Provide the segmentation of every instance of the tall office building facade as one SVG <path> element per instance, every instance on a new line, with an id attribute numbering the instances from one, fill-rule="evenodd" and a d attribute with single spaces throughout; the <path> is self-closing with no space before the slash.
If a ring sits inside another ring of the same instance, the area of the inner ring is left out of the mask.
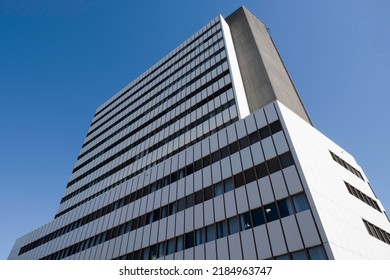
<path id="1" fill-rule="evenodd" d="M 217 17 L 138 78 L 97 109 L 54 220 L 17 240 L 8 259 L 292 259 L 390 259 L 390 225 L 384 209 L 372 190 L 366 177 L 353 157 L 314 128 L 308 115 L 277 51 L 263 24 L 244 8 L 240 8 L 226 18 Z"/>

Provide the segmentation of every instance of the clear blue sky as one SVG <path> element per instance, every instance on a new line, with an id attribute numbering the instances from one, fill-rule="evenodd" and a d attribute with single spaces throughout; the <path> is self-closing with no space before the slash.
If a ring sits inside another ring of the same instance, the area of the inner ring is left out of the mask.
<path id="1" fill-rule="evenodd" d="M 281 1 L 275 0 L 229 1 L 223 0 L 172 1 L 34 0 L 0 0 L 0 259 L 6 259 L 15 239 L 50 221 L 54 216 L 96 108 L 219 14 L 227 16 L 242 4 L 268 26 L 281 54 L 316 127 L 354 156 L 365 172 L 386 209 L 390 209 L 390 158 L 389 145 L 390 95 L 388 83 L 390 79 L 390 2 L 386 0 L 344 0 L 313 0 Z"/>

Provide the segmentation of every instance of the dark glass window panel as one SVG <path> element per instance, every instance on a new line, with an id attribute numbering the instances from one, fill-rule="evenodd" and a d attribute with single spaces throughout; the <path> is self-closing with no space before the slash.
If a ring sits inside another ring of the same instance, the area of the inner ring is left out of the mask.
<path id="1" fill-rule="evenodd" d="M 196 229 L 195 236 L 195 245 L 200 245 L 204 243 L 204 233 L 203 229 L 198 229 L 197 231 Z"/>
<path id="2" fill-rule="evenodd" d="M 136 250 L 138 251 L 133 252 L 133 260 L 141 260 L 141 250 Z"/>
<path id="3" fill-rule="evenodd" d="M 171 181 L 172 183 L 177 181 L 178 180 L 178 176 L 177 172 L 173 172 L 171 175 Z"/>
<path id="4" fill-rule="evenodd" d="M 236 233 L 240 231 L 239 226 L 239 224 L 238 217 L 234 216 L 236 217 L 231 217 L 233 218 L 228 219 L 228 224 L 229 234 L 232 234 Z"/>
<path id="5" fill-rule="evenodd" d="M 234 189 L 234 182 L 232 178 L 227 178 L 229 179 L 225 179 L 223 182 L 224 187 L 224 191 L 225 193 L 230 191 Z"/>
<path id="6" fill-rule="evenodd" d="M 156 221 L 160 219 L 160 209 L 157 209 L 153 211 L 153 221 Z"/>
<path id="7" fill-rule="evenodd" d="M 286 168 L 294 164 L 294 161 L 292 156 L 290 152 L 287 152 L 279 156 L 280 161 L 282 166 L 282 168 Z"/>
<path id="8" fill-rule="evenodd" d="M 158 258 L 160 258 L 164 256 L 165 256 L 165 241 L 160 243 L 159 242 L 158 249 Z"/>
<path id="9" fill-rule="evenodd" d="M 182 210 L 186 209 L 186 198 L 185 197 L 181 198 L 181 199 L 177 201 L 178 206 L 177 208 L 177 212 L 184 211 Z"/>
<path id="10" fill-rule="evenodd" d="M 292 197 L 296 212 L 300 212 L 309 209 L 309 204 L 307 200 L 306 196 L 304 193 L 300 193 L 300 194 L 295 195 Z"/>
<path id="11" fill-rule="evenodd" d="M 291 215 L 294 213 L 293 208 L 293 206 L 290 198 L 288 198 L 278 201 L 278 204 L 281 218 Z"/>
<path id="12" fill-rule="evenodd" d="M 214 197 L 216 197 L 223 194 L 224 193 L 223 186 L 222 182 L 220 182 L 214 185 Z"/>
<path id="13" fill-rule="evenodd" d="M 250 168 L 248 169 L 244 172 L 245 174 L 245 180 L 246 184 L 248 184 L 256 180 L 255 172 L 254 168 Z"/>
<path id="14" fill-rule="evenodd" d="M 146 221 L 145 223 L 146 225 L 152 223 L 153 221 L 153 212 L 150 212 L 146 214 Z"/>
<path id="15" fill-rule="evenodd" d="M 206 242 L 212 241 L 215 240 L 215 229 L 214 224 L 207 226 L 206 229 Z"/>
<path id="16" fill-rule="evenodd" d="M 167 217 L 168 215 L 168 206 L 165 206 L 161 208 L 161 219 Z"/>
<path id="17" fill-rule="evenodd" d="M 240 139 L 239 142 L 240 148 L 241 150 L 249 146 L 249 142 L 247 137 L 244 137 Z"/>
<path id="18" fill-rule="evenodd" d="M 202 159 L 197 160 L 194 164 L 195 166 L 195 172 L 201 170 L 202 168 Z"/>
<path id="19" fill-rule="evenodd" d="M 221 148 L 220 153 L 221 151 L 221 159 L 226 158 L 228 155 L 229 157 L 229 150 L 228 146 Z"/>
<path id="20" fill-rule="evenodd" d="M 178 205 L 177 201 L 175 202 L 173 202 L 169 204 L 169 215 L 170 215 L 174 214 L 178 212 Z"/>
<path id="21" fill-rule="evenodd" d="M 251 228 L 252 226 L 252 224 L 249 212 L 245 213 L 240 215 L 240 220 L 241 230 L 245 230 Z"/>
<path id="22" fill-rule="evenodd" d="M 239 174 L 234 175 L 234 182 L 235 188 L 237 188 L 244 185 L 245 184 L 244 179 L 244 177 L 242 173 L 237 173 Z"/>
<path id="23" fill-rule="evenodd" d="M 303 251 L 299 251 L 291 253 L 292 259 L 295 260 L 307 260 L 307 257 L 305 251 L 301 250 Z"/>
<path id="24" fill-rule="evenodd" d="M 139 217 L 139 222 L 138 226 L 139 228 L 144 226 L 146 222 L 146 215 L 143 215 Z"/>
<path id="25" fill-rule="evenodd" d="M 196 192 L 195 195 L 195 204 L 198 204 L 203 202 L 204 201 L 203 196 L 203 190 L 200 190 Z"/>
<path id="26" fill-rule="evenodd" d="M 226 221 L 221 221 L 216 224 L 217 230 L 217 238 L 221 238 L 227 236 L 227 230 Z"/>
<path id="27" fill-rule="evenodd" d="M 288 254 L 284 254 L 286 255 L 283 255 L 275 257 L 276 260 L 290 260 L 290 256 Z"/>
<path id="28" fill-rule="evenodd" d="M 259 130 L 260 138 L 263 139 L 264 139 L 270 136 L 271 135 L 269 130 L 268 126 L 266 126 L 264 127 Z"/>
<path id="29" fill-rule="evenodd" d="M 193 174 L 194 170 L 193 172 L 193 165 L 191 164 L 189 165 L 187 165 L 186 168 L 186 174 L 187 176 L 191 174 Z"/>
<path id="30" fill-rule="evenodd" d="M 185 249 L 191 248 L 194 247 L 194 232 L 191 231 L 191 232 L 186 233 L 185 236 Z"/>
<path id="31" fill-rule="evenodd" d="M 263 178 L 263 177 L 268 176 L 268 170 L 265 162 L 262 163 L 257 165 L 256 168 L 257 177 L 258 179 Z"/>
<path id="32" fill-rule="evenodd" d="M 211 186 L 204 189 L 204 201 L 206 201 L 213 198 L 213 191 Z"/>
<path id="33" fill-rule="evenodd" d="M 220 154 L 219 150 L 216 151 L 211 154 L 212 163 L 214 163 L 220 160 Z"/>
<path id="34" fill-rule="evenodd" d="M 263 208 L 257 208 L 259 209 L 252 210 L 252 215 L 254 227 L 257 226 L 263 225 L 265 222 L 264 217 Z"/>
<path id="35" fill-rule="evenodd" d="M 171 240 L 170 238 L 167 242 L 167 255 L 172 254 L 175 252 L 175 240 L 173 237 Z"/>
<path id="36" fill-rule="evenodd" d="M 132 230 L 136 230 L 138 227 L 138 218 L 134 218 L 132 221 L 131 231 Z"/>
<path id="37" fill-rule="evenodd" d="M 184 178 L 185 176 L 185 168 L 181 168 L 178 172 L 178 179 Z"/>
<path id="38" fill-rule="evenodd" d="M 234 143 L 229 144 L 230 152 L 231 155 L 235 153 L 239 150 L 239 147 L 237 142 L 232 142 Z"/>
<path id="39" fill-rule="evenodd" d="M 184 242 L 183 235 L 179 235 L 181 236 L 176 237 L 176 252 L 182 251 L 184 248 Z"/>
<path id="40" fill-rule="evenodd" d="M 154 260 L 157 259 L 157 244 L 154 244 L 156 245 L 152 245 L 150 248 L 149 253 L 149 258 L 150 260 Z"/>
<path id="41" fill-rule="evenodd" d="M 149 248 L 147 247 L 143 249 L 142 250 L 142 260 L 148 260 L 149 258 Z"/>
<path id="42" fill-rule="evenodd" d="M 203 158 L 203 168 L 209 166 L 211 161 L 210 160 L 210 156 L 209 155 L 204 157 Z"/>
<path id="43" fill-rule="evenodd" d="M 254 132 L 249 135 L 249 140 L 251 145 L 255 143 L 259 142 L 260 139 L 257 131 Z"/>
<path id="44" fill-rule="evenodd" d="M 279 218 L 277 210 L 276 205 L 275 203 L 272 203 L 265 206 L 264 207 L 265 214 L 267 222 L 271 222 Z"/>
<path id="45" fill-rule="evenodd" d="M 273 158 L 267 161 L 267 164 L 270 175 L 271 174 L 280 170 L 279 162 L 277 157 L 275 158 Z"/>
<path id="46" fill-rule="evenodd" d="M 282 130 L 282 128 L 281 124 L 279 120 L 276 121 L 270 124 L 270 129 L 272 133 L 273 134 L 274 134 Z"/>
<path id="47" fill-rule="evenodd" d="M 193 193 L 189 195 L 186 198 L 186 206 L 187 208 L 191 207 L 195 205 L 195 194 Z"/>
<path id="48" fill-rule="evenodd" d="M 324 250 L 322 246 L 317 246 L 319 247 L 315 247 L 308 249 L 308 252 L 311 260 L 327 260 L 327 258 Z"/>

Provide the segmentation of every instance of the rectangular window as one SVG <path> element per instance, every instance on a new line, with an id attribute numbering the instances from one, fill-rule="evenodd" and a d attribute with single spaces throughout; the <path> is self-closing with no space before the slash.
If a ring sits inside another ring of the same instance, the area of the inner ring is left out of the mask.
<path id="1" fill-rule="evenodd" d="M 275 203 L 271 203 L 265 206 L 264 205 L 264 209 L 266 217 L 267 222 L 271 222 L 279 218 L 277 210 L 276 205 Z"/>
<path id="2" fill-rule="evenodd" d="M 216 224 L 217 230 L 217 238 L 221 238 L 227 236 L 227 232 L 226 221 L 221 221 Z"/>
<path id="3" fill-rule="evenodd" d="M 214 197 L 216 197 L 223 194 L 224 193 L 223 186 L 222 182 L 220 182 L 214 185 Z"/>
<path id="4" fill-rule="evenodd" d="M 198 229 L 197 231 L 196 229 L 195 236 L 195 245 L 200 245 L 204 243 L 204 233 L 203 229 Z"/>
<path id="5" fill-rule="evenodd" d="M 251 217 L 250 219 L 250 215 L 248 212 L 240 215 L 240 220 L 241 230 L 245 230 L 251 228 L 252 226 Z"/>
<path id="6" fill-rule="evenodd" d="M 264 215 L 263 210 L 263 208 L 257 208 L 259 209 L 252 210 L 252 215 L 254 226 L 254 227 L 262 225 L 265 223 Z"/>
<path id="7" fill-rule="evenodd" d="M 291 215 L 294 213 L 292 203 L 290 198 L 285 198 L 287 199 L 283 199 L 279 201 L 278 202 L 279 209 L 281 217 L 282 218 Z"/>
<path id="8" fill-rule="evenodd" d="M 232 178 L 229 178 L 223 181 L 224 187 L 224 189 L 225 193 L 230 191 L 234 189 L 234 183 Z"/>
<path id="9" fill-rule="evenodd" d="M 229 233 L 230 235 L 233 234 L 239 232 L 239 228 L 238 217 L 233 217 L 229 219 L 228 220 Z"/>
<path id="10" fill-rule="evenodd" d="M 194 247 L 194 232 L 192 231 L 185 234 L 185 249 L 191 248 Z"/>
<path id="11" fill-rule="evenodd" d="M 206 229 L 206 242 L 212 241 L 215 240 L 215 229 L 214 224 L 207 226 Z"/>
<path id="12" fill-rule="evenodd" d="M 299 212 L 309 209 L 309 204 L 307 200 L 306 196 L 304 193 L 300 193 L 300 194 L 295 195 L 292 197 L 296 212 L 298 213 Z"/>

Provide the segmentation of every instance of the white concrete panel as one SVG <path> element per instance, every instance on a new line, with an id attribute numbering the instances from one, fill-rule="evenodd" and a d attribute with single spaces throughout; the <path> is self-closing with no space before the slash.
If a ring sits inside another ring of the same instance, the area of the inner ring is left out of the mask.
<path id="1" fill-rule="evenodd" d="M 217 259 L 220 260 L 228 260 L 229 258 L 228 246 L 228 242 L 227 237 L 223 237 L 216 240 L 217 254 Z"/>
<path id="2" fill-rule="evenodd" d="M 204 221 L 206 227 L 208 225 L 214 223 L 214 213 L 213 204 L 213 200 L 209 200 L 204 202 Z"/>
<path id="3" fill-rule="evenodd" d="M 283 233 L 279 220 L 277 220 L 267 224 L 268 229 L 269 233 L 270 242 L 274 256 L 282 255 L 283 254 L 287 253 L 287 250 L 284 238 Z"/>
<path id="4" fill-rule="evenodd" d="M 254 112 L 254 114 L 255 120 L 257 124 L 258 129 L 259 129 L 267 125 L 267 121 L 265 117 L 265 114 L 263 109 L 261 109 Z"/>
<path id="5" fill-rule="evenodd" d="M 303 189 L 297 172 L 295 166 L 291 166 L 289 167 L 282 170 L 282 171 L 285 177 L 288 190 L 291 195 L 294 194 L 301 192 Z"/>
<path id="6" fill-rule="evenodd" d="M 236 204 L 235 193 L 234 191 L 231 191 L 224 194 L 226 207 L 226 217 L 229 218 L 234 216 L 237 215 L 237 208 Z"/>
<path id="7" fill-rule="evenodd" d="M 281 171 L 278 171 L 270 175 L 270 177 L 276 200 L 278 200 L 284 198 L 288 196 L 288 193 L 286 185 Z"/>
<path id="8" fill-rule="evenodd" d="M 194 227 L 194 207 L 189 208 L 185 209 L 184 214 L 184 230 L 185 232 L 192 231 Z"/>
<path id="9" fill-rule="evenodd" d="M 288 151 L 289 149 L 286 139 L 283 132 L 284 131 L 280 131 L 278 132 L 272 136 L 276 149 L 278 155 L 282 154 Z"/>
<path id="10" fill-rule="evenodd" d="M 176 229 L 175 225 L 176 215 L 169 215 L 167 219 L 167 237 L 165 238 L 169 239 L 175 236 L 175 229 Z"/>
<path id="11" fill-rule="evenodd" d="M 253 230 L 256 243 L 256 249 L 258 254 L 258 258 L 261 259 L 267 259 L 271 257 L 272 257 L 271 248 L 269 242 L 267 230 L 265 225 L 260 225 L 262 226 L 255 227 Z"/>
<path id="12" fill-rule="evenodd" d="M 229 245 L 229 249 L 230 259 L 233 260 L 241 260 L 243 259 L 242 252 L 240 236 L 240 233 L 236 233 L 232 235 L 229 235 L 228 237 Z"/>
<path id="13" fill-rule="evenodd" d="M 320 244 L 321 242 L 316 229 L 314 221 L 309 210 L 307 210 L 296 214 L 298 222 L 299 228 L 300 228 L 304 243 L 306 247 L 311 247 Z"/>
<path id="14" fill-rule="evenodd" d="M 242 169 L 245 170 L 253 166 L 253 163 L 250 148 L 248 147 L 240 151 L 242 164 Z"/>
<path id="15" fill-rule="evenodd" d="M 232 169 L 233 175 L 234 175 L 242 171 L 241 160 L 240 155 L 241 154 L 237 152 L 237 153 L 232 154 L 230 157 L 230 161 L 232 165 Z"/>
<path id="16" fill-rule="evenodd" d="M 208 260 L 215 260 L 217 259 L 216 250 L 216 246 L 215 241 L 211 241 L 204 244 L 205 246 L 205 259 Z"/>
<path id="17" fill-rule="evenodd" d="M 203 227 L 204 226 L 203 211 L 203 203 L 201 203 L 199 204 L 194 206 L 194 212 L 195 210 L 194 217 L 194 223 L 195 229 L 198 229 Z"/>
<path id="18" fill-rule="evenodd" d="M 221 221 L 225 219 L 225 212 L 224 197 L 225 196 L 221 195 L 214 198 L 214 208 L 215 218 L 215 222 L 217 222 Z"/>
<path id="19" fill-rule="evenodd" d="M 240 231 L 242 247 L 243 251 L 243 259 L 252 260 L 258 259 L 257 258 L 256 251 L 255 247 L 256 248 L 253 237 L 253 231 L 251 230 Z"/>
<path id="20" fill-rule="evenodd" d="M 271 137 L 268 137 L 262 140 L 261 139 L 261 143 L 263 147 L 264 155 L 266 160 L 268 160 L 275 157 L 277 155 L 274 146 L 273 142 Z"/>
<path id="21" fill-rule="evenodd" d="M 292 215 L 281 219 L 283 229 L 286 240 L 288 251 L 292 252 L 300 250 L 304 248 L 302 241 L 296 221 L 294 216 Z"/>
<path id="22" fill-rule="evenodd" d="M 268 203 L 272 202 L 275 200 L 273 195 L 270 181 L 268 176 L 263 178 L 262 177 L 259 181 L 258 179 L 258 184 L 260 192 L 260 194 L 263 204 L 264 205 Z"/>
<path id="23" fill-rule="evenodd" d="M 205 245 L 203 244 L 201 245 L 195 246 L 194 249 L 195 260 L 205 260 L 205 251 L 204 247 Z"/>
<path id="24" fill-rule="evenodd" d="M 176 227 L 176 231 L 175 235 L 178 236 L 183 234 L 184 232 L 184 222 L 185 224 L 184 215 L 184 211 L 181 211 L 176 214 L 176 222 L 175 220 Z"/>
<path id="25" fill-rule="evenodd" d="M 241 187 L 234 190 L 236 198 L 237 208 L 238 214 L 240 214 L 248 211 L 249 209 L 248 201 L 246 192 L 245 187 Z"/>
<path id="26" fill-rule="evenodd" d="M 151 224 L 147 224 L 149 225 L 145 225 L 144 228 L 142 240 L 142 244 L 141 247 L 143 248 L 149 246 L 150 235 L 151 229 Z"/>
<path id="27" fill-rule="evenodd" d="M 256 181 L 250 183 L 246 186 L 247 190 L 249 204 L 249 208 L 252 209 L 256 208 L 262 205 L 261 202 L 259 194 L 258 186 Z"/>
<path id="28" fill-rule="evenodd" d="M 254 144 L 250 146 L 252 158 L 255 166 L 256 165 L 259 164 L 265 161 L 262 149 L 260 142 L 256 143 L 254 143 Z"/>
<path id="29" fill-rule="evenodd" d="M 184 250 L 184 260 L 193 260 L 194 258 L 194 248 L 191 248 Z"/>
<path id="30" fill-rule="evenodd" d="M 164 218 L 159 221 L 158 242 L 160 242 L 167 239 L 166 237 L 167 225 L 167 218 Z"/>

